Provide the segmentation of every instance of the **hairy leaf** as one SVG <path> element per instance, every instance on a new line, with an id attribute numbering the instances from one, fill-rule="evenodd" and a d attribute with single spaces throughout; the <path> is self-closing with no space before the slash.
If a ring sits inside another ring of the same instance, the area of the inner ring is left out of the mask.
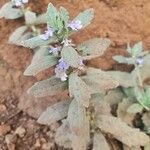
<path id="1" fill-rule="evenodd" d="M 131 64 L 132 66 L 135 62 L 135 59 L 133 58 L 129 58 L 119 55 L 115 56 L 113 56 L 113 59 L 119 63 L 129 64 L 130 65 Z"/>
<path id="2" fill-rule="evenodd" d="M 46 111 L 43 112 L 38 119 L 38 123 L 46 125 L 51 125 L 51 124 L 63 119 L 64 118 L 67 116 L 68 111 L 70 103 L 70 100 L 65 101 L 59 102 L 55 104 L 54 105 L 47 108 Z"/>
<path id="3" fill-rule="evenodd" d="M 122 122 L 119 118 L 103 115 L 101 115 L 97 117 L 96 124 L 101 130 L 111 134 L 117 139 L 123 143 L 129 146 L 129 147 L 133 146 L 137 147 L 139 146 L 143 146 L 148 143 L 150 142 L 150 140 L 148 136 L 144 133 L 139 130 L 140 129 L 136 129 L 129 127 L 126 123 Z"/>
<path id="4" fill-rule="evenodd" d="M 127 112 L 132 114 L 141 113 L 143 111 L 143 107 L 139 104 L 137 103 L 136 103 L 132 104 L 132 105 L 128 107 Z"/>
<path id="5" fill-rule="evenodd" d="M 62 52 L 61 50 L 61 55 L 62 57 L 68 65 L 72 66 L 70 67 L 79 68 L 80 66 L 80 61 L 79 56 L 77 52 L 73 47 L 67 46 L 68 47 L 63 47 Z"/>
<path id="6" fill-rule="evenodd" d="M 37 24 L 47 23 L 46 14 L 44 13 L 45 14 L 41 14 L 37 16 L 35 21 L 34 24 L 35 24 L 39 25 Z"/>
<path id="7" fill-rule="evenodd" d="M 69 126 L 69 124 L 67 120 L 63 120 L 63 121 L 62 125 L 58 128 L 56 132 L 55 139 L 56 143 L 60 146 L 63 146 L 65 148 L 71 148 L 71 139 L 70 141 L 71 132 Z"/>
<path id="8" fill-rule="evenodd" d="M 72 133 L 71 139 L 72 141 L 72 146 L 74 150 L 86 150 L 86 148 L 90 138 L 89 131 L 90 127 L 89 126 L 89 120 L 87 116 L 86 117 L 86 112 L 85 108 L 79 105 L 76 101 L 77 100 L 73 100 L 70 106 L 68 113 L 68 119 L 67 117 L 70 127 L 70 129 Z"/>
<path id="9" fill-rule="evenodd" d="M 4 17 L 6 19 L 15 19 L 19 18 L 23 16 L 23 11 L 22 13 L 21 9 L 17 8 L 13 8 L 14 4 L 11 2 L 9 2 L 5 4 L 0 10 L 0 18 Z"/>
<path id="10" fill-rule="evenodd" d="M 123 101 L 118 104 L 117 113 L 117 117 L 121 119 L 123 121 L 127 123 L 127 124 L 132 126 L 133 121 L 135 116 L 135 114 L 128 113 L 127 111 L 129 107 L 133 104 L 133 100 L 126 98 L 125 98 L 122 100 Z"/>
<path id="11" fill-rule="evenodd" d="M 39 47 L 39 46 L 43 46 L 48 44 L 57 43 L 58 41 L 59 40 L 55 37 L 51 37 L 49 40 L 45 41 L 40 38 L 40 36 L 35 36 L 37 37 L 34 37 L 25 41 L 22 41 L 21 44 L 22 46 L 33 49 Z"/>
<path id="12" fill-rule="evenodd" d="M 69 77 L 69 90 L 70 96 L 75 98 L 78 102 L 80 104 L 84 106 L 84 107 L 88 107 L 89 105 L 89 101 L 91 97 L 90 89 L 89 88 L 81 78 L 74 73 L 72 73 Z"/>
<path id="13" fill-rule="evenodd" d="M 144 146 L 144 150 L 149 150 L 150 148 L 150 143 Z"/>
<path id="14" fill-rule="evenodd" d="M 25 12 L 25 21 L 27 25 L 31 25 L 35 23 L 34 22 L 36 21 L 36 13 L 33 12 L 29 10 Z"/>
<path id="15" fill-rule="evenodd" d="M 96 85 L 97 84 L 99 84 L 101 89 L 104 90 L 112 89 L 117 87 L 120 86 L 126 87 L 130 87 L 134 86 L 134 80 L 132 78 L 134 77 L 129 74 L 129 73 L 117 71 L 103 71 L 99 69 L 92 68 L 88 68 L 87 71 L 87 75 L 85 77 L 88 82 L 92 82 L 89 84 L 93 84 L 92 83 Z"/>
<path id="16" fill-rule="evenodd" d="M 62 82 L 58 79 L 54 77 L 51 77 L 51 78 L 35 83 L 32 87 L 28 89 L 28 93 L 36 97 L 52 96 L 56 95 L 64 91 L 67 87 L 66 82 Z"/>
<path id="17" fill-rule="evenodd" d="M 18 28 L 11 34 L 11 36 L 9 38 L 9 42 L 13 44 L 20 45 L 21 43 L 22 38 L 25 31 L 27 31 L 28 27 L 26 26 L 22 26 Z"/>
<path id="18" fill-rule="evenodd" d="M 150 87 L 149 87 L 144 90 L 142 90 L 138 87 L 133 88 L 135 89 L 135 95 L 138 101 L 145 109 L 150 110 Z"/>
<path id="19" fill-rule="evenodd" d="M 142 51 L 143 50 L 142 43 L 143 42 L 140 42 L 136 43 L 133 47 L 131 51 L 132 51 L 132 55 L 134 56 L 138 56 Z"/>
<path id="20" fill-rule="evenodd" d="M 98 132 L 94 134 L 94 139 L 93 150 L 110 150 L 109 144 L 107 142 L 104 136 L 101 132 Z"/>
<path id="21" fill-rule="evenodd" d="M 149 133 L 150 133 L 150 112 L 146 112 L 146 114 L 145 112 L 142 118 L 142 120 L 145 126 L 145 130 Z"/>
<path id="22" fill-rule="evenodd" d="M 69 13 L 64 7 L 60 7 L 60 16 L 61 18 L 64 22 L 66 26 L 67 26 L 67 25 L 69 21 Z"/>
<path id="23" fill-rule="evenodd" d="M 49 68 L 53 66 L 57 63 L 57 58 L 52 55 L 45 55 L 46 51 L 47 51 L 47 47 L 41 47 L 35 54 L 30 65 L 27 68 L 24 73 L 24 75 L 29 76 L 34 76 L 41 71 L 42 71 Z"/>
<path id="24" fill-rule="evenodd" d="M 106 50 L 109 46 L 111 42 L 109 39 L 105 38 L 94 38 L 89 40 L 85 42 L 84 42 L 77 47 L 80 51 L 81 50 L 82 55 L 85 56 L 84 59 L 93 59 L 91 58 L 102 56 Z"/>
<path id="25" fill-rule="evenodd" d="M 122 101 L 122 100 L 124 96 L 120 89 L 116 89 L 108 91 L 107 95 L 104 97 L 104 101 L 108 103 L 112 106 L 112 105 L 117 104 Z"/>
<path id="26" fill-rule="evenodd" d="M 111 108 L 109 103 L 104 100 L 104 97 L 100 94 L 93 94 L 91 99 L 90 102 L 90 106 L 94 106 L 93 107 L 95 111 L 95 115 L 101 114 L 106 115 L 111 115 Z"/>
<path id="27" fill-rule="evenodd" d="M 57 10 L 53 5 L 51 2 L 48 6 L 46 15 L 47 17 L 47 24 L 48 26 L 53 28 L 53 29 L 57 30 L 56 18 L 58 18 L 58 14 L 59 15 Z"/>
<path id="28" fill-rule="evenodd" d="M 92 70 L 91 69 L 90 73 L 88 69 L 87 75 L 82 78 L 85 82 L 90 87 L 93 94 L 95 93 L 93 92 L 97 93 L 107 90 L 113 89 L 119 86 L 119 83 L 117 81 L 113 80 L 113 78 L 109 75 L 108 75 L 104 72 L 100 70 L 98 70 L 98 73 L 94 72 L 92 74 Z"/>
<path id="29" fill-rule="evenodd" d="M 82 26 L 85 27 L 91 23 L 91 21 L 94 17 L 94 10 L 92 9 L 88 9 L 82 12 L 76 17 L 75 17 L 74 21 L 78 20 L 81 21 Z"/>
<path id="30" fill-rule="evenodd" d="M 141 148 L 139 147 L 130 147 L 125 145 L 123 146 L 124 150 L 141 150 Z"/>

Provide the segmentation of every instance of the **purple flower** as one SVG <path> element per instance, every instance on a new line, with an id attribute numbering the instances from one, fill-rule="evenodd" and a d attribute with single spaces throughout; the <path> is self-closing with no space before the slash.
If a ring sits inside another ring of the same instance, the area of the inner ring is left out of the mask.
<path id="1" fill-rule="evenodd" d="M 82 66 L 84 66 L 83 59 L 80 55 L 79 59 L 80 63 L 78 63 Z"/>
<path id="2" fill-rule="evenodd" d="M 68 27 L 72 29 L 73 30 L 78 30 L 82 28 L 83 27 L 80 20 L 75 20 L 77 21 L 71 21 L 68 25 Z"/>
<path id="3" fill-rule="evenodd" d="M 63 59 L 62 57 L 59 61 L 58 67 L 63 70 L 67 70 L 69 67 L 69 66 Z"/>
<path id="4" fill-rule="evenodd" d="M 140 57 L 136 59 L 136 64 L 140 66 L 142 66 L 144 62 L 143 58 L 141 57 Z"/>
<path id="5" fill-rule="evenodd" d="M 53 47 L 49 49 L 49 53 L 52 54 L 50 53 L 54 54 L 58 54 L 59 51 L 61 51 L 61 47 Z"/>
<path id="6" fill-rule="evenodd" d="M 55 73 L 56 77 L 61 79 L 61 81 L 66 81 L 68 76 L 67 75 L 65 71 L 60 69 L 61 68 L 57 67 L 55 69 Z"/>
<path id="7" fill-rule="evenodd" d="M 66 70 L 69 69 L 69 66 L 63 59 L 62 57 L 59 61 L 58 65 L 56 66 L 55 71 L 56 77 L 61 79 L 61 81 L 66 81 L 68 76 L 67 77 Z"/>
<path id="8" fill-rule="evenodd" d="M 15 5 L 19 7 L 20 6 L 21 6 L 26 3 L 28 3 L 28 0 L 12 0 L 13 3 L 15 3 Z"/>
<path id="9" fill-rule="evenodd" d="M 40 35 L 40 38 L 45 41 L 49 39 L 49 38 L 53 36 L 53 34 L 54 30 L 52 28 L 48 27 L 48 28 L 45 32 L 44 34 Z"/>

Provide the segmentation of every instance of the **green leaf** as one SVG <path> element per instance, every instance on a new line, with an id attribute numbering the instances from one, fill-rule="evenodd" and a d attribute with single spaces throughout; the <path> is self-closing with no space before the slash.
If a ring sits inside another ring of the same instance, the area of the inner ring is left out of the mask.
<path id="1" fill-rule="evenodd" d="M 141 113 L 143 111 L 143 107 L 139 104 L 137 103 L 136 103 L 132 104 L 132 105 L 128 107 L 127 112 L 132 114 Z"/>
<path id="2" fill-rule="evenodd" d="M 80 59 L 78 54 L 76 50 L 72 47 L 70 46 L 66 46 L 68 47 L 63 47 L 62 52 L 61 50 L 61 55 L 62 57 L 68 65 L 72 66 L 70 67 L 79 68 L 81 66 L 80 63 Z"/>
<path id="3" fill-rule="evenodd" d="M 89 120 L 87 116 L 86 117 L 86 112 L 85 108 L 79 105 L 76 100 L 73 100 L 70 105 L 68 113 L 68 117 L 67 119 L 69 123 L 71 132 L 72 134 L 71 138 L 72 142 L 72 145 L 73 149 L 78 150 L 86 150 L 86 148 L 90 138 L 89 129 L 90 131 Z"/>
<path id="4" fill-rule="evenodd" d="M 142 117 L 142 120 L 144 124 L 144 130 L 148 133 L 150 133 L 150 112 L 145 112 Z"/>
<path id="5" fill-rule="evenodd" d="M 81 50 L 82 56 L 85 56 L 84 59 L 91 59 L 97 57 L 102 56 L 106 50 L 109 46 L 111 42 L 109 39 L 105 38 L 95 38 L 91 39 L 82 43 L 83 44 L 78 45 L 77 49 Z"/>
<path id="6" fill-rule="evenodd" d="M 135 95 L 138 101 L 145 109 L 150 110 L 150 88 L 149 86 L 146 90 L 145 88 L 145 91 L 140 89 L 139 87 L 135 87 Z"/>
<path id="7" fill-rule="evenodd" d="M 116 139 L 120 141 L 126 145 L 128 145 L 129 147 L 136 146 L 134 147 L 143 146 L 150 142 L 149 136 L 142 132 L 138 129 L 132 128 L 125 123 L 120 119 L 119 118 L 105 115 L 99 115 L 96 119 L 96 126 L 100 128 L 104 132 L 112 134 Z"/>
<path id="8" fill-rule="evenodd" d="M 82 12 L 76 17 L 75 18 L 73 21 L 79 20 L 80 21 L 81 21 L 82 26 L 85 27 L 90 24 L 92 20 L 94 17 L 94 10 L 92 9 L 88 9 Z"/>
<path id="9" fill-rule="evenodd" d="M 40 38 L 40 36 L 35 36 L 37 37 L 34 37 L 25 41 L 22 41 L 21 44 L 22 46 L 33 49 L 37 47 L 50 44 L 55 43 L 59 42 L 57 41 L 59 40 L 55 37 L 51 37 L 49 40 L 45 41 Z"/>
<path id="10" fill-rule="evenodd" d="M 27 25 L 31 25 L 35 23 L 33 22 L 36 22 L 36 17 L 37 19 L 36 15 L 37 14 L 33 12 L 29 10 L 25 12 L 25 21 Z"/>
<path id="11" fill-rule="evenodd" d="M 109 144 L 108 144 L 106 139 L 102 133 L 100 132 L 96 132 L 94 135 L 94 139 L 93 150 L 110 150 Z"/>
<path id="12" fill-rule="evenodd" d="M 66 27 L 69 21 L 69 13 L 64 7 L 60 7 L 60 16 L 63 21 L 64 21 L 65 25 Z"/>
<path id="13" fill-rule="evenodd" d="M 132 56 L 136 56 L 135 57 L 137 56 L 143 51 L 142 42 L 139 42 L 133 46 L 132 51 Z"/>
<path id="14" fill-rule="evenodd" d="M 135 59 L 133 58 L 129 58 L 119 55 L 115 56 L 113 56 L 113 59 L 119 63 L 122 63 L 131 65 L 135 64 Z"/>
<path id="15" fill-rule="evenodd" d="M 47 17 L 47 23 L 48 27 L 52 27 L 53 29 L 57 30 L 56 18 L 58 18 L 59 14 L 57 10 L 53 5 L 51 2 L 48 6 L 46 15 Z"/>
<path id="16" fill-rule="evenodd" d="M 71 142 L 70 138 L 71 132 L 70 130 L 68 121 L 66 119 L 61 122 L 63 122 L 61 126 L 57 129 L 55 137 L 55 140 L 58 145 L 63 147 L 66 148 L 70 148 L 71 150 Z"/>
<path id="17" fill-rule="evenodd" d="M 108 90 L 113 89 L 119 86 L 127 87 L 131 87 L 134 86 L 134 80 L 133 80 L 131 75 L 129 73 L 117 71 L 103 71 L 99 69 L 89 68 L 87 70 L 87 74 L 81 78 L 85 81 L 86 84 L 90 86 L 93 92 L 94 92 L 94 89 L 96 93 L 97 93 L 99 89 L 99 93 L 100 91 L 104 91 Z"/>
<path id="18" fill-rule="evenodd" d="M 56 63 L 57 65 L 57 58 L 52 55 L 45 55 L 45 54 L 47 51 L 47 47 L 42 47 L 37 51 L 36 51 L 35 55 L 34 55 L 31 63 L 27 68 L 24 73 L 24 75 L 29 76 L 34 76 L 38 73 L 55 65 Z"/>
<path id="19" fill-rule="evenodd" d="M 113 79 L 114 80 L 117 82 L 118 82 L 119 86 L 125 87 L 126 88 L 135 86 L 134 85 L 134 77 L 129 73 L 118 71 L 108 71 L 107 74 L 111 76 Z"/>
<path id="20" fill-rule="evenodd" d="M 118 106 L 116 113 L 117 111 L 117 117 L 119 118 L 126 123 L 131 126 L 133 126 L 133 121 L 135 117 L 135 114 L 133 113 L 128 113 L 127 111 L 130 106 L 134 103 L 132 99 L 127 98 L 123 98 L 122 100 L 123 101 L 119 103 Z"/>
<path id="21" fill-rule="evenodd" d="M 38 121 L 37 122 L 44 125 L 51 125 L 51 124 L 63 119 L 64 118 L 67 116 L 68 111 L 70 103 L 70 100 L 65 101 L 59 102 L 49 107 L 42 113 L 38 119 Z"/>
<path id="22" fill-rule="evenodd" d="M 40 97 L 51 96 L 58 95 L 58 94 L 63 92 L 65 91 L 67 87 L 67 83 L 66 82 L 62 82 L 58 79 L 53 76 L 53 77 L 50 78 L 36 83 L 30 88 L 28 90 L 28 94 L 30 94 L 36 97 Z"/>
<path id="23" fill-rule="evenodd" d="M 89 107 L 89 101 L 91 97 L 90 89 L 89 88 L 81 78 L 74 73 L 72 73 L 69 77 L 69 90 L 70 96 L 75 98 L 79 104 L 84 106 L 85 107 Z"/>
<path id="24" fill-rule="evenodd" d="M 150 148 L 150 143 L 144 146 L 144 150 L 149 150 Z"/>
<path id="25" fill-rule="evenodd" d="M 44 24 L 47 23 L 47 20 L 45 12 L 44 14 L 41 14 L 37 16 L 35 21 L 34 24 L 36 25 L 44 23 Z"/>
<path id="26" fill-rule="evenodd" d="M 22 13 L 21 9 L 17 8 L 13 8 L 14 4 L 11 2 L 9 2 L 5 4 L 0 10 L 0 18 L 4 17 L 6 19 L 15 19 L 19 18 L 23 16 L 23 11 Z"/>
<path id="27" fill-rule="evenodd" d="M 112 105 L 120 103 L 124 97 L 124 96 L 120 89 L 117 88 L 117 89 L 112 90 L 108 91 L 107 95 L 104 97 L 104 101 L 108 103 L 112 106 Z"/>
<path id="28" fill-rule="evenodd" d="M 99 115 L 100 114 L 107 115 L 111 115 L 111 108 L 109 103 L 104 100 L 104 96 L 101 94 L 93 94 L 91 99 L 90 102 L 90 107 L 94 108 L 94 115 Z"/>
<path id="29" fill-rule="evenodd" d="M 28 27 L 26 26 L 22 26 L 18 28 L 11 34 L 11 36 L 9 38 L 9 43 L 16 44 L 16 45 L 20 45 L 21 43 L 22 37 L 25 31 L 27 31 Z"/>

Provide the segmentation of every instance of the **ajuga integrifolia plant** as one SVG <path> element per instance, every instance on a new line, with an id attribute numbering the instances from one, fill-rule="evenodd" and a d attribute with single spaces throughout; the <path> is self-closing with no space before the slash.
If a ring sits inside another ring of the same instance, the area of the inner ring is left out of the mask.
<path id="1" fill-rule="evenodd" d="M 46 31 L 41 34 L 20 43 L 24 46 L 35 50 L 35 54 L 31 63 L 25 71 L 24 74 L 28 76 L 33 76 L 42 71 L 49 68 L 54 68 L 54 74 L 47 79 L 36 83 L 28 90 L 28 93 L 36 97 L 54 96 L 62 93 L 68 90 L 69 91 L 69 95 L 68 99 L 55 104 L 47 108 L 40 116 L 37 123 L 48 125 L 60 120 L 62 121 L 62 125 L 57 129 L 55 138 L 57 143 L 62 146 L 76 150 L 86 150 L 89 146 L 96 150 L 102 147 L 102 149 L 109 149 L 109 146 L 105 138 L 105 133 L 110 133 L 117 139 L 126 145 L 130 147 L 144 146 L 149 140 L 148 136 L 144 133 L 130 127 L 124 122 L 118 118 L 111 115 L 111 105 L 120 103 L 123 100 L 128 98 L 127 94 L 122 89 L 131 89 L 135 84 L 130 73 L 115 71 L 102 71 L 101 69 L 91 68 L 86 65 L 86 61 L 103 55 L 103 54 L 110 44 L 110 40 L 106 38 L 94 38 L 77 45 L 73 44 L 69 36 L 89 25 L 93 17 L 93 9 L 88 9 L 80 13 L 72 20 L 69 19 L 69 13 L 66 9 L 62 7 L 58 10 L 50 3 L 46 13 L 47 25 Z M 139 56 L 135 63 L 139 66 L 142 62 Z M 137 136 L 142 140 L 137 143 Z M 142 106 L 141 111 L 144 110 Z M 133 103 L 137 104 L 134 100 Z M 103 145 L 100 141 L 103 141 Z"/>
<path id="2" fill-rule="evenodd" d="M 126 146 L 133 148 L 143 146 L 149 142 L 149 137 L 144 133 L 136 129 L 131 128 L 129 125 L 122 120 L 112 115 L 110 106 L 119 104 L 117 114 L 117 116 L 120 116 L 120 104 L 124 103 L 124 101 L 128 101 L 132 102 L 131 108 L 129 108 L 127 113 L 141 113 L 144 108 L 149 109 L 149 90 L 148 85 L 143 85 L 143 79 L 146 75 L 140 76 L 139 67 L 146 65 L 149 67 L 149 56 L 147 53 L 135 52 L 130 58 L 125 58 L 121 56 L 115 56 L 118 61 L 121 59 L 121 63 L 127 62 L 135 65 L 135 70 L 132 74 L 118 71 L 103 71 L 99 69 L 89 67 L 85 64 L 88 60 L 102 56 L 111 43 L 109 39 L 105 38 L 94 38 L 77 45 L 73 44 L 72 40 L 70 39 L 70 35 L 81 30 L 89 24 L 93 18 L 93 9 L 88 9 L 80 13 L 74 19 L 70 20 L 68 11 L 63 7 L 57 9 L 51 4 L 49 4 L 46 14 L 44 16 L 45 19 L 39 18 L 33 15 L 36 19 L 27 20 L 29 27 L 35 27 L 34 24 L 43 23 L 46 21 L 47 25 L 45 32 L 36 34 L 30 38 L 22 39 L 23 34 L 26 30 L 19 29 L 12 37 L 11 39 L 18 39 L 17 44 L 33 49 L 35 52 L 31 63 L 24 72 L 25 75 L 30 76 L 34 76 L 45 69 L 54 68 L 54 74 L 47 79 L 36 83 L 28 90 L 28 93 L 36 97 L 54 96 L 62 93 L 66 91 L 69 91 L 68 99 L 57 103 L 49 107 L 42 113 L 38 119 L 38 123 L 48 125 L 58 121 L 62 122 L 61 126 L 57 129 L 55 139 L 57 144 L 66 148 L 72 148 L 75 150 L 85 150 L 90 149 L 97 150 L 101 149 L 106 150 L 110 150 L 110 146 L 105 139 L 105 134 L 108 133 L 121 142 Z M 7 9 L 11 9 L 11 11 L 17 11 L 13 9 L 16 9 L 22 14 L 18 17 L 23 16 L 25 11 L 22 11 L 24 5 L 27 1 L 14 1 L 7 4 L 3 7 L 0 13 L 0 16 L 7 18 Z M 140 91 L 139 95 L 132 93 L 131 89 Z M 141 105 L 135 102 L 134 96 L 137 98 Z M 17 18 L 17 16 L 10 16 L 11 19 Z M 131 55 L 133 49 L 129 47 Z M 139 47 L 134 46 L 137 52 Z M 147 131 L 147 126 L 145 125 Z"/>
<path id="3" fill-rule="evenodd" d="M 40 34 L 40 30 L 37 25 L 41 24 L 46 23 L 46 19 L 45 14 L 38 15 L 34 12 L 31 9 L 28 5 L 29 0 L 10 0 L 10 2 L 7 2 L 0 10 L 0 18 L 11 19 L 16 19 L 14 20 L 24 17 L 25 23 L 25 25 L 21 26 L 15 30 L 9 38 L 9 43 L 11 43 L 17 45 L 21 45 L 21 42 L 37 35 Z"/>

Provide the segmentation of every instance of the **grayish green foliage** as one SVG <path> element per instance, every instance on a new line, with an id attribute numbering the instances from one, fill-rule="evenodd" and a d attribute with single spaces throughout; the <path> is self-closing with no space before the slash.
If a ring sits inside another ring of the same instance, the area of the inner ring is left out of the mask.
<path id="1" fill-rule="evenodd" d="M 37 16 L 35 21 L 34 24 L 36 25 L 44 23 L 47 23 L 46 14 L 44 13 L 45 14 L 41 14 Z"/>
<path id="2" fill-rule="evenodd" d="M 86 83 L 97 91 L 96 89 L 98 88 L 98 89 L 102 91 L 105 90 L 113 89 L 119 86 L 128 87 L 132 87 L 134 84 L 133 80 L 131 80 L 132 78 L 130 77 L 132 77 L 129 73 L 116 71 L 103 71 L 99 69 L 89 68 L 87 69 L 87 73 L 85 77 L 83 77 L 83 79 Z"/>
<path id="3" fill-rule="evenodd" d="M 110 150 L 109 143 L 108 145 L 107 141 L 102 133 L 97 131 L 98 132 L 94 134 L 94 141 L 93 146 L 93 150 Z"/>
<path id="4" fill-rule="evenodd" d="M 35 23 L 36 21 L 36 13 L 33 12 L 29 10 L 25 12 L 25 21 L 27 25 L 31 25 Z"/>
<path id="5" fill-rule="evenodd" d="M 53 5 L 53 4 L 50 3 L 48 6 L 47 11 L 47 15 L 46 13 L 47 17 L 47 24 L 50 28 L 51 27 L 56 30 L 58 29 L 57 26 L 56 22 L 59 15 L 58 11 L 57 10 Z"/>
<path id="6" fill-rule="evenodd" d="M 82 65 L 80 65 L 80 60 L 79 56 L 77 52 L 74 48 L 70 46 L 66 46 L 65 48 L 64 46 L 61 52 L 61 55 L 62 57 L 68 65 L 72 66 L 70 67 L 78 68 Z"/>
<path id="7" fill-rule="evenodd" d="M 75 99 L 74 99 L 71 104 L 69 108 L 68 114 L 68 118 L 67 119 L 69 123 L 71 132 L 72 132 L 71 141 L 72 139 L 72 146 L 74 150 L 86 150 L 87 145 L 89 141 L 90 137 L 89 130 L 90 132 L 89 120 L 87 116 L 86 117 L 86 112 L 85 108 L 79 105 Z"/>
<path id="8" fill-rule="evenodd" d="M 137 113 L 141 113 L 143 109 L 144 108 L 140 105 L 141 104 L 136 103 L 132 104 L 132 105 L 128 107 L 127 112 L 133 114 Z"/>
<path id="9" fill-rule="evenodd" d="M 40 47 L 42 48 L 38 49 L 33 57 L 31 64 L 28 66 L 24 73 L 24 75 L 30 76 L 34 76 L 38 73 L 53 66 L 57 63 L 57 58 L 55 56 L 45 53 L 48 51 L 47 48 L 48 47 Z"/>
<path id="10" fill-rule="evenodd" d="M 26 26 L 22 26 L 18 28 L 13 32 L 9 38 L 9 42 L 13 44 L 20 45 L 21 40 L 22 42 L 23 34 L 27 31 L 28 27 Z"/>
<path id="11" fill-rule="evenodd" d="M 38 120 L 38 123 L 47 125 L 51 125 L 51 124 L 60 120 L 61 120 L 67 116 L 69 106 L 70 102 L 70 100 L 65 101 L 59 102 L 47 108 L 46 111 L 43 112 L 40 116 Z"/>
<path id="12" fill-rule="evenodd" d="M 21 44 L 22 46 L 33 49 L 38 47 L 40 46 L 49 45 L 47 44 L 57 43 L 58 41 L 59 40 L 55 37 L 50 38 L 49 40 L 45 41 L 40 38 L 40 36 L 35 36 L 37 37 L 34 37 L 25 41 L 22 41 Z"/>
<path id="13" fill-rule="evenodd" d="M 67 27 L 67 25 L 69 21 L 69 13 L 64 7 L 60 7 L 60 16 L 64 22 L 65 26 Z"/>
<path id="14" fill-rule="evenodd" d="M 91 59 L 97 57 L 102 56 L 106 50 L 110 45 L 111 41 L 109 39 L 105 38 L 95 38 L 91 39 L 82 43 L 83 44 L 78 45 L 77 49 L 81 51 L 81 52 L 84 57 L 84 59 Z"/>
<path id="15" fill-rule="evenodd" d="M 85 27 L 91 23 L 91 21 L 94 17 L 94 10 L 92 9 L 88 9 L 82 12 L 76 17 L 75 17 L 74 21 L 79 20 L 81 21 L 83 27 Z"/>
<path id="16" fill-rule="evenodd" d="M 75 98 L 79 104 L 84 106 L 85 107 L 89 107 L 89 103 L 91 96 L 90 90 L 88 86 L 89 85 L 86 85 L 84 81 L 78 76 L 74 73 L 72 73 L 69 77 L 69 90 L 70 96 Z"/>
<path id="17" fill-rule="evenodd" d="M 15 19 L 19 18 L 23 16 L 23 11 L 22 13 L 21 9 L 17 8 L 13 8 L 14 4 L 11 2 L 6 3 L 3 7 L 2 5 L 2 8 L 0 10 L 0 18 L 4 17 L 6 19 Z"/>
<path id="18" fill-rule="evenodd" d="M 55 140 L 57 144 L 64 147 L 65 148 L 72 148 L 71 145 L 71 138 L 70 140 L 71 136 L 71 131 L 70 130 L 68 121 L 66 119 L 62 121 L 62 125 L 57 129 L 55 137 Z"/>
<path id="19" fill-rule="evenodd" d="M 119 140 L 130 147 L 134 146 L 136 147 L 140 146 L 144 146 L 146 144 L 150 142 L 150 140 L 148 136 L 144 133 L 139 130 L 140 129 L 134 129 L 130 127 L 120 119 L 115 117 L 105 115 L 101 115 L 97 117 L 96 122 L 97 128 L 98 126 L 101 130 L 111 134 L 117 139 Z M 122 136 L 123 135 L 125 136 Z"/>
<path id="20" fill-rule="evenodd" d="M 52 96 L 57 95 L 60 93 L 64 92 L 65 91 L 67 87 L 66 82 L 62 82 L 58 79 L 54 77 L 51 77 L 51 78 L 41 81 L 40 81 L 36 83 L 30 88 L 28 89 L 28 93 L 36 97 Z"/>
<path id="21" fill-rule="evenodd" d="M 119 55 L 115 56 L 113 56 L 113 59 L 119 63 L 129 64 L 130 65 L 131 64 L 132 66 L 135 62 L 135 59 L 131 58 L 127 58 L 123 56 Z"/>
<path id="22" fill-rule="evenodd" d="M 146 88 L 147 89 L 140 91 L 142 90 L 138 87 L 135 87 L 135 95 L 137 99 L 142 106 L 148 110 L 150 110 L 150 87 Z"/>

